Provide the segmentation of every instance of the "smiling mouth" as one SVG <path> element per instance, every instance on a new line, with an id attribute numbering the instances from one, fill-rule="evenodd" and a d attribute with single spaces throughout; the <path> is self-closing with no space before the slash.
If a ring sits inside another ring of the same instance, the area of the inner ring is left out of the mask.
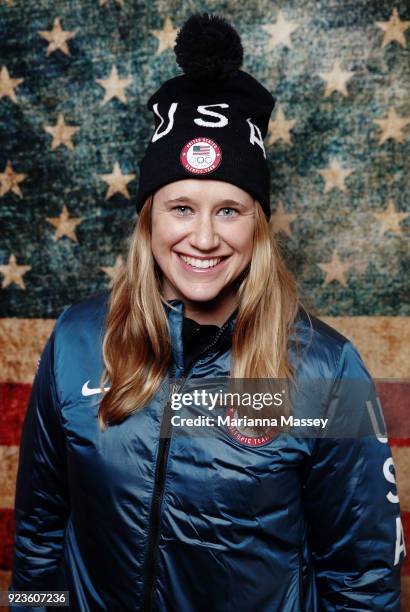
<path id="1" fill-rule="evenodd" d="M 205 259 L 200 259 L 180 254 L 177 255 L 188 265 L 194 268 L 205 269 L 212 268 L 219 264 L 223 260 L 229 256 L 218 257 Z"/>

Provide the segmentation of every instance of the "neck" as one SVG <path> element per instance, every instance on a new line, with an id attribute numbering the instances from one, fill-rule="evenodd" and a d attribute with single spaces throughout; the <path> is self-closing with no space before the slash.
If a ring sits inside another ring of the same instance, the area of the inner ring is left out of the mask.
<path id="1" fill-rule="evenodd" d="M 238 305 L 238 301 L 236 293 L 229 292 L 225 294 L 220 294 L 212 300 L 204 301 L 200 301 L 190 300 L 174 292 L 166 291 L 164 296 L 166 300 L 179 299 L 184 303 L 184 316 L 194 320 L 200 324 L 204 324 L 222 326 Z"/>
<path id="2" fill-rule="evenodd" d="M 184 316 L 194 320 L 200 324 L 204 324 L 222 326 L 229 317 L 237 305 L 234 301 L 230 302 L 214 304 L 214 300 L 205 302 L 194 302 L 183 300 L 184 304 Z"/>

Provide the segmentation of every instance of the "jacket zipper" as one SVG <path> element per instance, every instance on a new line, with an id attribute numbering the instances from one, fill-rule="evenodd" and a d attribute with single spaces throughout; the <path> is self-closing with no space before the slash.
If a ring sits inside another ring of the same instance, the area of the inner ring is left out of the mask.
<path id="1" fill-rule="evenodd" d="M 145 564 L 143 602 L 142 610 L 145 612 L 151 612 L 153 599 L 155 582 L 155 554 L 160 532 L 160 520 L 161 508 L 165 485 L 166 469 L 172 429 L 171 419 L 170 402 L 173 393 L 180 391 L 198 360 L 191 365 L 191 367 L 187 372 L 183 371 L 182 375 L 177 382 L 173 383 L 169 393 L 167 403 L 164 410 L 161 423 L 160 438 L 155 473 L 155 481 L 150 516 L 148 550 Z M 216 344 L 228 325 L 228 321 L 219 330 L 212 341 L 199 353 L 197 357 L 207 352 Z"/>
<path id="2" fill-rule="evenodd" d="M 170 390 L 166 406 L 163 413 L 160 432 L 160 437 L 155 474 L 155 481 L 150 515 L 149 536 L 148 548 L 145 568 L 144 581 L 143 610 L 147 612 L 151 610 L 154 588 L 154 564 L 156 547 L 158 542 L 159 535 L 160 515 L 165 482 L 165 472 L 170 443 L 171 423 L 170 401 L 172 394 L 178 391 L 182 386 L 185 380 L 184 375 L 179 382 L 180 384 L 174 383 Z"/>

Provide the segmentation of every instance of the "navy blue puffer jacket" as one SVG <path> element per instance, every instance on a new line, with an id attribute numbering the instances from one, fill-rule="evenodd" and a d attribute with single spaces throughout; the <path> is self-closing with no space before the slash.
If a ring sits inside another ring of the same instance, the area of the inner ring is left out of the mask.
<path id="1" fill-rule="evenodd" d="M 65 309 L 57 321 L 39 362 L 22 433 L 15 505 L 15 531 L 12 581 L 9 590 L 69 590 L 70 611 L 254 612 L 306 612 L 346 610 L 400 611 L 400 569 L 405 553 L 393 464 L 387 439 L 374 436 L 350 438 L 303 438 L 283 433 L 256 445 L 245 443 L 222 426 L 213 437 L 173 435 L 166 389 L 161 388 L 149 404 L 122 422 L 101 433 L 97 424 L 99 378 L 102 371 L 101 347 L 108 294 L 90 297 Z M 297 366 L 298 377 L 334 380 L 328 401 L 337 416 L 356 414 L 365 408 L 347 391 L 341 391 L 336 381 L 346 378 L 371 379 L 354 345 L 338 332 L 301 310 L 295 330 L 303 355 Z M 233 314 L 187 374 L 188 378 L 229 376 Z M 166 307 L 172 341 L 174 374 L 177 379 L 184 375 L 182 333 L 183 303 L 174 299 L 175 310 Z"/>

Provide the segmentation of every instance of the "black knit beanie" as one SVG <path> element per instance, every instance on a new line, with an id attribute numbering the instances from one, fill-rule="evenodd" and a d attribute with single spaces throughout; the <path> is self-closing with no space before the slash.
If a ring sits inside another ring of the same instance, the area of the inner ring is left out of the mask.
<path id="1" fill-rule="evenodd" d="M 270 174 L 263 142 L 268 126 L 270 116 L 275 104 L 275 99 L 266 88 L 249 74 L 239 69 L 243 60 L 243 49 L 239 35 L 233 27 L 221 16 L 197 13 L 189 18 L 178 33 L 174 49 L 178 65 L 183 69 L 184 73 L 165 82 L 148 100 L 147 108 L 154 113 L 155 131 L 140 164 L 139 187 L 137 198 L 137 212 L 141 210 L 146 198 L 168 183 L 189 178 L 221 180 L 239 186 L 259 201 L 268 220 L 270 216 Z"/>

